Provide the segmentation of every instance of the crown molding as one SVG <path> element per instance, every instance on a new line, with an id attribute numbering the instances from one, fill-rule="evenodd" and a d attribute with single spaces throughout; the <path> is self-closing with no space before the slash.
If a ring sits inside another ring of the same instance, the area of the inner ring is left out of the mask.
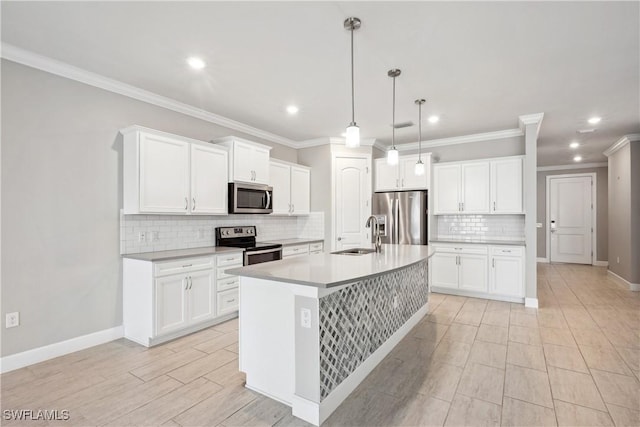
<path id="1" fill-rule="evenodd" d="M 540 129 L 544 115 L 544 113 L 533 113 L 535 114 L 522 115 L 518 117 L 519 121 L 519 127 L 524 135 L 526 125 L 537 125 L 536 132 L 536 137 L 539 133 Z"/>
<path id="2" fill-rule="evenodd" d="M 608 157 L 609 157 L 616 152 L 631 142 L 640 141 L 640 134 L 628 134 L 621 138 L 610 147 L 606 150 L 605 150 L 603 154 Z"/>
<path id="3" fill-rule="evenodd" d="M 345 145 L 345 138 L 341 137 L 319 137 L 321 138 L 316 138 L 299 142 L 296 144 L 296 148 L 300 149 L 325 145 Z M 366 147 L 375 146 L 379 143 L 375 138 L 363 138 L 360 142 L 360 146 Z"/>
<path id="4" fill-rule="evenodd" d="M 552 166 L 547 166 L 537 167 L 537 172 L 548 171 L 565 170 L 578 169 L 597 168 L 604 167 L 608 167 L 608 162 L 597 162 L 595 163 L 573 164 L 558 165 Z"/>
<path id="5" fill-rule="evenodd" d="M 523 136 L 525 134 L 519 129 L 511 129 L 507 130 L 497 131 L 469 135 L 422 141 L 422 148 L 429 148 L 441 146 L 453 145 L 487 141 L 505 139 Z M 419 146 L 419 142 L 410 142 L 412 143 L 398 144 L 395 147 L 401 152 L 405 151 L 418 150 Z M 380 149 L 384 151 L 388 149 L 388 146 L 382 146 Z"/>
<path id="6" fill-rule="evenodd" d="M 272 142 L 284 145 L 293 148 L 298 148 L 298 144 L 292 140 L 201 109 L 179 101 L 112 79 L 30 51 L 3 42 L 1 46 L 1 57 L 8 60 L 105 90 L 199 119 L 240 132 Z"/>

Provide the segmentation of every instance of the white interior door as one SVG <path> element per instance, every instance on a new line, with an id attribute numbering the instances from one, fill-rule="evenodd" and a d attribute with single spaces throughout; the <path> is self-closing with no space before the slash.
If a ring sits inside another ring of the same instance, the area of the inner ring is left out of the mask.
<path id="1" fill-rule="evenodd" d="M 335 188 L 335 237 L 334 242 L 337 250 L 359 247 L 367 243 L 365 223 L 370 213 L 369 199 L 371 195 L 370 191 L 368 159 L 362 158 L 348 158 L 336 157 L 335 162 L 335 174 L 334 178 Z"/>
<path id="2" fill-rule="evenodd" d="M 550 178 L 549 189 L 549 211 L 550 261 L 555 262 L 591 264 L 592 260 L 592 180 L 592 176 L 578 176 L 574 177 Z"/>

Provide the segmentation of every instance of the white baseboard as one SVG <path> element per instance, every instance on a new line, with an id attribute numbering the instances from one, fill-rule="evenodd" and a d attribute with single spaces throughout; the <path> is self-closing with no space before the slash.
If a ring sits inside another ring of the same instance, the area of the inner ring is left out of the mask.
<path id="1" fill-rule="evenodd" d="M 609 264 L 608 261 L 597 261 L 597 260 L 593 262 L 594 267 L 595 266 L 608 267 Z"/>
<path id="2" fill-rule="evenodd" d="M 124 329 L 122 325 L 116 327 L 96 332 L 64 341 L 29 350 L 0 358 L 0 373 L 4 373 L 51 359 L 118 339 L 123 337 Z"/>
<path id="3" fill-rule="evenodd" d="M 541 257 L 537 258 L 536 257 L 536 261 L 539 263 L 549 263 L 549 259 L 547 258 L 539 258 Z"/>
<path id="4" fill-rule="evenodd" d="M 615 273 L 610 270 L 608 270 L 608 274 L 612 275 L 613 279 L 617 281 L 625 286 L 627 286 L 630 291 L 639 292 L 640 292 L 640 284 L 634 283 L 632 283 Z"/>
<path id="5" fill-rule="evenodd" d="M 525 298 L 525 307 L 536 308 L 538 308 L 539 307 L 537 298 Z"/>

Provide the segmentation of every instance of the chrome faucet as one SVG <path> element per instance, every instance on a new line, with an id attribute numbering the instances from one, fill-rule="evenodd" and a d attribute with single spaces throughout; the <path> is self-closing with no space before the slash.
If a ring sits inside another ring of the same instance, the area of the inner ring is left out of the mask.
<path id="1" fill-rule="evenodd" d="M 367 219 L 366 224 L 365 223 L 366 228 L 370 228 L 371 227 L 371 223 L 374 222 L 375 226 L 374 230 L 375 242 L 375 250 L 378 254 L 379 253 L 381 252 L 382 244 L 380 234 L 380 228 L 378 220 L 376 216 L 372 215 Z"/>

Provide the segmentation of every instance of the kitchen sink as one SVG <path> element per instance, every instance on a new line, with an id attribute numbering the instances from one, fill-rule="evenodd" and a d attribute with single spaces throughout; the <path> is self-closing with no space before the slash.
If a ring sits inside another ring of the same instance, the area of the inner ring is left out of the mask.
<path id="1" fill-rule="evenodd" d="M 375 252 L 375 249 L 361 248 L 352 248 L 334 252 L 331 253 L 333 254 L 350 255 L 361 255 L 373 253 Z"/>

